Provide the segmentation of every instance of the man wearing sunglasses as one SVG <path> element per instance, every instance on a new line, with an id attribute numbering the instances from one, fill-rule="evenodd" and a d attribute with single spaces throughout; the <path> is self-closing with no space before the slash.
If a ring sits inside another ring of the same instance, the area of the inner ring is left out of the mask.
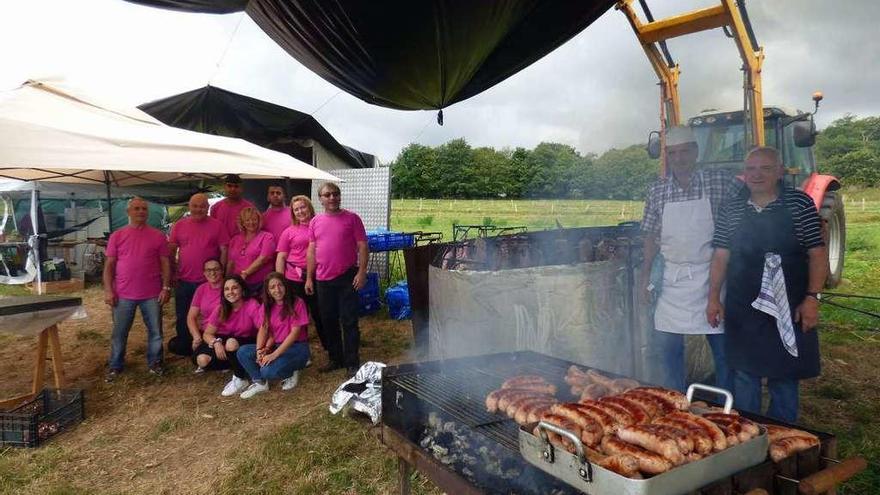
<path id="1" fill-rule="evenodd" d="M 224 265 L 226 261 L 229 237 L 225 226 L 218 220 L 208 216 L 208 200 L 206 195 L 199 193 L 191 197 L 188 204 L 189 215 L 176 222 L 170 231 L 169 242 L 170 255 L 172 262 L 172 272 L 176 279 L 175 295 L 176 333 L 168 342 L 168 350 L 175 354 L 187 356 L 191 354 L 191 333 L 187 324 L 187 317 L 196 289 L 207 280 L 203 268 L 206 261 L 212 259 L 218 260 Z"/>
<path id="2" fill-rule="evenodd" d="M 368 254 L 366 233 L 362 220 L 357 214 L 341 208 L 341 192 L 336 184 L 327 182 L 321 186 L 318 196 L 325 212 L 314 217 L 309 223 L 309 243 L 307 253 L 307 278 L 305 284 L 305 292 L 310 295 L 317 291 L 324 334 L 322 341 L 326 343 L 330 362 L 318 371 L 327 372 L 345 367 L 350 375 L 354 374 L 360 366 L 359 351 L 360 338 L 358 320 L 360 303 L 357 291 L 365 285 Z"/>

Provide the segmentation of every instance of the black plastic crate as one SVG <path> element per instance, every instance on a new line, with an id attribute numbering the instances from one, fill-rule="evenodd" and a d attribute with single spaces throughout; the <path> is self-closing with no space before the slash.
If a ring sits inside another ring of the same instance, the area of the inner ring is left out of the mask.
<path id="1" fill-rule="evenodd" d="M 0 412 L 0 446 L 19 447 L 37 447 L 53 436 L 75 425 L 84 419 L 84 395 L 82 390 L 76 389 L 44 389 L 34 398 L 7 412 Z"/>

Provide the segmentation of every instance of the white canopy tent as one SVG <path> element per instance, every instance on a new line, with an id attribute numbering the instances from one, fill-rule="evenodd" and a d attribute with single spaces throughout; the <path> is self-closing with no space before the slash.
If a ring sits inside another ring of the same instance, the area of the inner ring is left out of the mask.
<path id="1" fill-rule="evenodd" d="M 334 176 L 287 155 L 255 145 L 244 140 L 199 133 L 167 126 L 137 108 L 106 103 L 97 98 L 65 86 L 64 82 L 30 80 L 18 88 L 0 94 L 0 178 L 24 181 L 45 181 L 80 184 L 104 184 L 108 198 L 111 187 L 159 184 L 175 181 L 193 182 L 220 179 L 224 174 L 234 173 L 246 178 L 279 178 L 339 180 Z M 37 232 L 36 192 L 33 188 L 31 210 L 33 232 Z M 37 244 L 35 237 L 29 241 L 32 257 Z M 38 288 L 40 280 L 39 263 L 35 260 Z"/>

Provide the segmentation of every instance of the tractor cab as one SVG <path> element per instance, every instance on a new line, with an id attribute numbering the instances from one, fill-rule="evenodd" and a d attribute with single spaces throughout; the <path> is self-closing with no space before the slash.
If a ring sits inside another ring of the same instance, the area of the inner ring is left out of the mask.
<path id="1" fill-rule="evenodd" d="M 778 107 L 765 107 L 763 111 L 764 119 L 764 143 L 779 150 L 787 172 L 785 179 L 788 184 L 801 189 L 805 181 L 816 172 L 816 163 L 812 147 L 815 142 L 815 129 L 809 113 L 785 109 Z M 744 124 L 742 110 L 725 112 L 714 110 L 707 110 L 688 120 L 688 125 L 693 128 L 699 146 L 698 167 L 703 168 L 727 168 L 738 174 L 741 170 L 743 161 L 748 151 L 746 143 L 746 128 Z"/>

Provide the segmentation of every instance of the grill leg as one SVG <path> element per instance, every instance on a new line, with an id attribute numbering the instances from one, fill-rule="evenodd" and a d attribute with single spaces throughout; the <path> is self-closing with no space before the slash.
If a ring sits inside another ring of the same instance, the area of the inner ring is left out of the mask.
<path id="1" fill-rule="evenodd" d="M 412 466 L 402 457 L 398 457 L 398 473 L 399 491 L 400 495 L 411 495 L 411 488 L 410 477 L 412 470 Z"/>

